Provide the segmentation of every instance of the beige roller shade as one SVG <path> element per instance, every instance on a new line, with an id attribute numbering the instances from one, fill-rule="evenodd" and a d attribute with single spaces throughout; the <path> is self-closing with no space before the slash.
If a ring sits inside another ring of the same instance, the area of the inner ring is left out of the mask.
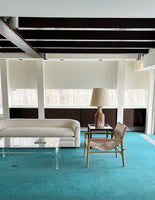
<path id="1" fill-rule="evenodd" d="M 9 77 L 10 87 L 13 88 L 24 89 L 37 88 L 37 69 L 36 62 L 34 61 L 9 61 Z"/>
<path id="2" fill-rule="evenodd" d="M 148 87 L 148 80 L 149 76 L 148 71 L 138 71 L 137 68 L 137 63 L 138 65 L 137 61 L 127 61 L 126 63 L 125 80 L 125 89 L 147 89 Z"/>
<path id="3" fill-rule="evenodd" d="M 44 63 L 45 75 L 45 85 L 46 89 L 88 89 L 104 87 L 107 88 L 112 89 L 116 88 L 117 82 L 117 68 L 118 62 L 116 61 L 102 61 L 74 60 L 76 61 L 70 60 L 65 60 L 63 61 L 55 60 L 53 61 L 47 61 Z"/>

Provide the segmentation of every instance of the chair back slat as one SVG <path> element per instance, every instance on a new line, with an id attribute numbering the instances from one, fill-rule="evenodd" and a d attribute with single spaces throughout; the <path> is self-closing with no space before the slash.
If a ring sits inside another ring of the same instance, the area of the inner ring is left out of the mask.
<path id="1" fill-rule="evenodd" d="M 126 132 L 127 126 L 119 122 L 118 122 L 114 130 L 114 136 L 116 139 L 120 139 L 124 138 Z"/>

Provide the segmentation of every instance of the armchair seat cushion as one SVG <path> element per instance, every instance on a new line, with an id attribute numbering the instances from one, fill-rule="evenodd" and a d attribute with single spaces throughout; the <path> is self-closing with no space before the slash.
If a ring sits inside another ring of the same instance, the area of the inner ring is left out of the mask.
<path id="1" fill-rule="evenodd" d="M 115 148 L 116 145 L 115 144 L 116 142 L 110 140 L 112 139 L 105 138 L 101 138 L 99 137 L 94 139 L 99 139 L 94 141 L 93 140 L 90 142 L 90 146 L 93 148 L 98 149 L 102 151 L 110 150 L 114 148 Z M 88 139 L 86 139 L 86 145 L 88 145 Z"/>

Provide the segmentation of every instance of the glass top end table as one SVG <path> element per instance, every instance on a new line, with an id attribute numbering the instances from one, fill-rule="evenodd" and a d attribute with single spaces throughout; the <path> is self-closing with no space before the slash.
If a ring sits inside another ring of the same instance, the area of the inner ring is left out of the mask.
<path id="1" fill-rule="evenodd" d="M 95 124 L 88 124 L 88 132 L 95 131 L 113 131 L 113 129 L 109 124 L 105 124 L 105 126 L 101 127 L 96 127 Z"/>

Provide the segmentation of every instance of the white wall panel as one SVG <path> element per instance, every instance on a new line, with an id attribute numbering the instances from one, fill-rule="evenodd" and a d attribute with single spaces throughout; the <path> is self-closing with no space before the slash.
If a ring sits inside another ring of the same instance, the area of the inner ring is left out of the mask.
<path id="1" fill-rule="evenodd" d="M 124 107 L 124 88 L 125 76 L 125 72 L 126 62 L 124 61 L 119 61 L 118 70 L 118 74 L 117 89 L 117 122 L 119 122 L 123 123 Z"/>
<path id="2" fill-rule="evenodd" d="M 9 107 L 9 98 L 10 94 L 9 96 L 8 83 L 8 60 L 0 60 L 1 75 L 1 79 L 2 93 L 2 98 L 3 114 L 3 119 L 8 119 L 10 118 Z"/>

